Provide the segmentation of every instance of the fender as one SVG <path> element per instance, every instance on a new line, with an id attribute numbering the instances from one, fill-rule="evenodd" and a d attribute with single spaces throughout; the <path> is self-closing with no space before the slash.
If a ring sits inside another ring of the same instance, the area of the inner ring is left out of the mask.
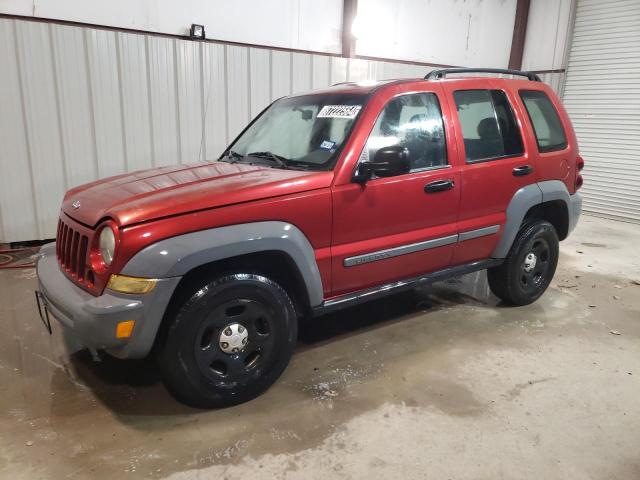
<path id="1" fill-rule="evenodd" d="M 310 303 L 312 307 L 320 305 L 323 299 L 322 283 L 313 248 L 305 235 L 294 225 L 279 221 L 265 221 L 220 227 L 191 233 L 165 239 L 146 247 L 129 260 L 121 272 L 124 275 L 152 278 L 166 278 L 183 276 L 196 267 L 219 260 L 247 254 L 265 251 L 280 251 L 291 257 L 298 269 L 304 282 Z"/>
<path id="2" fill-rule="evenodd" d="M 528 185 L 519 189 L 512 198 L 506 210 L 506 220 L 502 236 L 497 246 L 492 254 L 492 258 L 505 258 L 508 253 L 526 214 L 533 207 L 541 203 L 556 200 L 560 200 L 566 203 L 569 216 L 569 225 L 568 232 L 570 233 L 577 223 L 580 214 L 582 201 L 579 194 L 570 195 L 564 183 L 559 180 L 550 180 Z"/>

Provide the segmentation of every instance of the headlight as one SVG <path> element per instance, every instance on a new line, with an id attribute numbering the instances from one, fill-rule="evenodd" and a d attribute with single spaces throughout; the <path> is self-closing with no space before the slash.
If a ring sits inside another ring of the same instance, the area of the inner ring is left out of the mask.
<path id="1" fill-rule="evenodd" d="M 103 260 L 106 265 L 109 266 L 111 265 L 113 259 L 115 247 L 115 236 L 112 229 L 108 226 L 106 226 L 100 231 L 99 242 L 99 249 Z"/>

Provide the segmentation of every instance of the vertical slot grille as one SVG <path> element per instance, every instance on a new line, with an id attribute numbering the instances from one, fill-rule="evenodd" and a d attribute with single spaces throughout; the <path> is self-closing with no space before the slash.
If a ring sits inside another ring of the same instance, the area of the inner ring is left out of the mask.
<path id="1" fill-rule="evenodd" d="M 88 247 L 88 237 L 75 230 L 66 224 L 60 219 L 58 225 L 56 241 L 56 252 L 59 263 L 66 272 L 80 281 L 84 281 L 86 266 L 86 259 Z"/>

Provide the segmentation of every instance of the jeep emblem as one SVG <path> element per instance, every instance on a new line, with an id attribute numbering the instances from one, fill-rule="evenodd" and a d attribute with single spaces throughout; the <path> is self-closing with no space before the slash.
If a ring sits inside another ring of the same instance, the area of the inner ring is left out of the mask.
<path id="1" fill-rule="evenodd" d="M 72 207 L 75 209 L 79 209 L 81 205 L 80 201 L 78 200 L 72 203 Z"/>

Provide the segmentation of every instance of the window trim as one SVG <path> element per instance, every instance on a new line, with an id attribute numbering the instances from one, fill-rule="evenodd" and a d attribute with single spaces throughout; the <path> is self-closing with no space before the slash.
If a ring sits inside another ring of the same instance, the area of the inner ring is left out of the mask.
<path id="1" fill-rule="evenodd" d="M 369 132 L 362 148 L 358 156 L 358 160 L 355 165 L 352 171 L 352 177 L 357 172 L 360 165 L 367 162 L 361 161 L 362 153 L 367 146 L 367 143 L 371 134 L 384 110 L 391 102 L 400 97 L 411 95 L 424 94 L 429 94 L 434 95 L 438 104 L 444 137 L 444 157 L 447 163 L 442 165 L 412 169 L 408 172 L 403 174 L 390 177 L 378 177 L 374 176 L 371 180 L 400 178 L 408 175 L 444 169 L 453 167 L 449 161 L 448 135 L 445 120 L 445 116 L 443 112 L 441 99 L 436 91 L 428 90 L 418 90 L 414 91 L 402 92 L 390 97 L 380 110 Z"/>
<path id="2" fill-rule="evenodd" d="M 522 129 L 518 123 L 518 118 L 515 112 L 506 90 L 499 88 L 469 88 L 465 89 L 453 90 L 452 95 L 456 110 L 455 112 L 460 126 L 462 142 L 463 147 L 465 164 L 474 164 L 525 156 L 527 152 L 527 148 L 523 134 Z M 515 154 L 509 154 L 498 156 L 469 160 L 467 157 L 466 146 L 464 143 L 464 135 L 462 132 L 462 125 L 457 108 L 458 106 L 455 97 L 455 92 L 462 92 L 464 91 L 486 91 L 490 93 L 490 98 L 493 111 L 493 115 L 496 120 L 497 126 L 501 136 L 504 139 L 498 118 L 494 100 L 491 94 L 492 91 L 498 91 L 504 94 L 516 126 L 519 131 L 523 152 Z"/>
<path id="3" fill-rule="evenodd" d="M 518 95 L 525 111 L 526 111 L 528 119 L 533 131 L 536 144 L 539 153 L 543 153 L 560 152 L 568 149 L 569 145 L 565 128 L 557 108 L 556 107 L 545 91 L 533 89 L 518 89 Z M 522 92 L 540 92 L 545 96 L 551 105 L 555 112 L 559 121 L 562 131 L 564 139 L 564 143 L 554 146 L 542 147 L 539 142 L 535 126 L 525 101 L 522 96 Z"/>

